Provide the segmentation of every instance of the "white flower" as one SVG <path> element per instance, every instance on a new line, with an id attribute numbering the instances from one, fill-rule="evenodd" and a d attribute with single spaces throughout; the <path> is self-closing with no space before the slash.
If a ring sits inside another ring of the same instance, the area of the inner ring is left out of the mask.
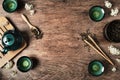
<path id="1" fill-rule="evenodd" d="M 107 8 L 111 8 L 112 7 L 112 3 L 108 1 L 105 1 L 105 5 Z"/>
<path id="2" fill-rule="evenodd" d="M 112 70 L 114 72 L 116 72 L 116 67 L 113 67 Z"/>
<path id="3" fill-rule="evenodd" d="M 112 55 L 120 55 L 120 50 L 111 45 L 108 47 L 108 49 Z"/>
<path id="4" fill-rule="evenodd" d="M 25 3 L 25 8 L 28 12 L 29 10 L 30 15 L 34 15 L 36 11 L 32 8 L 34 8 L 34 5 L 29 3 Z"/>
<path id="5" fill-rule="evenodd" d="M 13 77 L 15 77 L 16 76 L 18 72 L 15 70 L 13 71 L 9 74 Z"/>
<path id="6" fill-rule="evenodd" d="M 33 5 L 29 3 L 26 3 L 25 5 L 25 9 L 28 10 L 32 10 L 33 9 Z"/>
<path id="7" fill-rule="evenodd" d="M 119 12 L 118 8 L 113 8 L 115 9 L 111 9 L 111 11 L 110 15 L 113 16 L 117 16 Z"/>
<path id="8" fill-rule="evenodd" d="M 120 63 L 120 59 L 117 58 L 116 60 L 119 64 Z"/>

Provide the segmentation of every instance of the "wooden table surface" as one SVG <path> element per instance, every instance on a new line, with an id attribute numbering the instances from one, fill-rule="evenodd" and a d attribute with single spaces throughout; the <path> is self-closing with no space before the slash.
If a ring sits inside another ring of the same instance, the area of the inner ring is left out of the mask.
<path id="1" fill-rule="evenodd" d="M 120 56 L 112 56 L 109 52 L 107 48 L 107 47 L 111 45 L 111 44 L 119 47 L 119 43 L 112 43 L 107 41 L 103 36 L 103 29 L 106 24 L 111 21 L 116 19 L 120 19 L 120 13 L 118 16 L 114 17 L 109 16 L 110 9 L 106 9 L 104 5 L 104 0 L 18 0 L 20 4 L 21 4 L 20 9 L 13 13 L 7 13 L 3 10 L 2 5 L 3 0 L 1 0 L 0 3 L 0 16 L 6 16 L 13 24 L 16 27 L 20 30 L 28 43 L 29 43 L 27 48 L 23 51 L 15 58 L 14 57 L 15 65 L 12 69 L 8 70 L 4 69 L 1 69 L 0 76 L 0 80 L 120 80 L 119 75 L 120 77 L 120 64 L 118 64 L 115 60 L 116 58 L 120 58 Z M 88 50 L 90 48 L 86 47 L 85 48 L 85 44 L 81 39 L 80 34 L 87 31 L 89 29 L 91 33 L 95 34 L 99 43 L 99 44 L 103 49 L 112 59 L 116 64 L 117 68 L 117 72 L 112 72 L 111 70 L 112 66 L 108 63 L 92 49 Z M 104 74 L 103 75 L 99 77 L 95 77 L 91 76 L 88 72 L 88 65 L 90 61 L 95 60 L 95 59 L 100 60 L 105 62 L 105 63 L 108 67 Z M 32 58 L 36 61 L 36 65 L 33 69 L 26 73 L 23 73 L 19 71 L 16 67 L 16 61 L 22 56 L 28 56 Z M 93 6 L 95 6 L 96 5 L 100 5 L 105 8 L 106 12 L 106 16 L 105 17 L 102 21 L 98 22 L 94 22 L 89 18 L 88 13 L 89 9 Z M 22 13 L 23 13 L 27 15 L 31 22 L 33 24 L 42 30 L 44 34 L 42 39 L 40 39 L 36 40 L 32 35 L 28 26 L 22 19 L 20 15 Z M 34 4 L 35 10 L 36 10 L 36 14 L 32 16 L 28 13 L 30 12 L 24 9 L 24 5 L 26 2 Z M 120 0 L 111 0 L 112 4 L 113 2 L 113 7 L 120 7 Z M 17 71 L 17 74 L 14 76 L 10 75 L 13 71 Z"/>

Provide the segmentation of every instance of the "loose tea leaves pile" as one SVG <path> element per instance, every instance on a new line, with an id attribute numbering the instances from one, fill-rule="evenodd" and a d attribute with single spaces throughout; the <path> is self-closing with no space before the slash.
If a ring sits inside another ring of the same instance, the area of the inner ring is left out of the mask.
<path id="1" fill-rule="evenodd" d="M 87 39 L 88 41 L 87 36 L 87 35 L 91 35 L 98 44 L 98 41 L 95 34 L 94 34 L 89 30 L 91 29 L 87 29 L 85 33 L 81 33 L 80 35 L 82 40 Z M 89 53 L 91 49 L 89 45 L 85 44 L 84 43 L 84 47 L 88 49 L 87 50 Z"/>

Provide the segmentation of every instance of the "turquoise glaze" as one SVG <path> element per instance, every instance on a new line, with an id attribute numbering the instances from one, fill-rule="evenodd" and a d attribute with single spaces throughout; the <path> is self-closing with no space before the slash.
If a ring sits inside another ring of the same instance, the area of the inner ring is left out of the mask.
<path id="1" fill-rule="evenodd" d="M 105 13 L 104 9 L 100 6 L 93 6 L 89 11 L 89 15 L 92 20 L 97 22 L 102 20 L 104 18 L 105 14 Z"/>
<path id="2" fill-rule="evenodd" d="M 5 45 L 10 46 L 12 46 L 15 42 L 15 37 L 11 34 L 7 34 L 5 35 L 4 35 L 3 39 L 3 43 L 5 43 Z"/>
<path id="3" fill-rule="evenodd" d="M 103 63 L 101 61 L 95 60 L 91 62 L 90 62 L 88 67 L 88 71 L 91 75 L 95 76 L 99 76 L 102 75 L 105 69 Z"/>
<path id="4" fill-rule="evenodd" d="M 16 10 L 18 6 L 17 0 L 4 0 L 2 5 L 4 10 L 7 12 L 11 13 L 15 11 L 16 11 Z"/>
<path id="5" fill-rule="evenodd" d="M 32 60 L 28 57 L 26 56 L 24 56 L 20 58 L 19 59 L 17 62 L 17 66 L 18 70 L 20 70 L 22 72 L 26 72 L 30 70 L 32 68 L 33 64 Z"/>

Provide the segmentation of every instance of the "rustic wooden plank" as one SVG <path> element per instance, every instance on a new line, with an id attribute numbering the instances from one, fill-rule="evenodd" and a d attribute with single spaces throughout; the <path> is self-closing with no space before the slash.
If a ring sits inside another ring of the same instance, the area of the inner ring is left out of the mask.
<path id="1" fill-rule="evenodd" d="M 2 44 L 2 41 L 0 39 L 0 50 L 2 50 L 4 48 Z"/>
<path id="2" fill-rule="evenodd" d="M 0 38 L 2 38 L 2 36 L 4 33 L 0 27 Z"/>
<path id="3" fill-rule="evenodd" d="M 5 29 L 11 30 L 13 30 L 14 29 L 12 25 L 11 26 L 11 22 L 10 24 L 9 21 L 4 17 L 0 17 L 0 20 L 1 24 L 0 22 L 0 27 L 3 31 L 4 32 L 7 30 Z M 7 28 L 5 28 L 5 27 L 6 27 Z"/>
<path id="4" fill-rule="evenodd" d="M 114 17 L 110 17 L 108 14 L 109 10 L 108 11 L 105 7 L 107 14 L 104 19 L 100 22 L 94 22 L 89 18 L 88 13 L 89 9 L 93 6 L 98 5 L 100 5 L 104 7 L 104 0 L 52 0 L 21 0 L 23 4 L 27 2 L 31 3 L 35 5 L 36 13 L 34 16 L 30 16 L 28 11 L 27 11 L 23 8 L 11 14 L 7 13 L 3 10 L 1 6 L 0 7 L 1 11 L 0 12 L 2 16 L 6 16 L 10 18 L 11 21 L 15 24 L 18 29 L 28 34 L 30 40 L 28 48 L 23 51 L 19 56 L 15 58 L 15 63 L 18 59 L 18 58 L 25 55 L 31 57 L 35 57 L 38 61 L 38 65 L 32 70 L 28 72 L 29 74 L 29 80 L 81 80 L 119 80 L 120 68 L 120 64 L 117 64 L 118 68 L 118 71 L 114 73 L 110 70 L 112 66 L 107 65 L 109 66 L 107 70 L 103 75 L 99 77 L 95 77 L 91 76 L 88 72 L 87 65 L 88 67 L 89 62 L 95 59 L 102 60 L 104 60 L 91 49 L 88 52 L 88 47 L 84 47 L 85 44 L 83 42 L 80 38 L 79 34 L 83 32 L 86 32 L 87 29 L 91 29 L 90 30 L 94 35 L 95 33 L 100 45 L 110 57 L 114 60 L 117 58 L 109 54 L 109 52 L 107 48 L 110 44 L 117 45 L 119 46 L 120 44 L 111 43 L 105 40 L 103 36 L 103 29 L 106 24 L 111 21 L 120 18 L 120 13 L 118 16 Z M 42 39 L 37 40 L 33 38 L 27 25 L 22 19 L 19 13 L 23 13 L 27 15 L 32 24 L 33 24 L 39 28 L 44 32 L 44 35 Z M 14 80 L 21 80 L 26 78 L 24 77 L 28 77 L 28 73 L 22 73 L 18 71 L 17 77 L 13 77 Z M 110 1 L 114 3 L 113 5 L 119 8 L 120 6 L 120 0 L 112 0 Z M 8 79 L 10 78 L 6 78 L 6 76 L 7 72 L 3 71 L 3 78 L 5 77 L 3 80 Z M 3 1 L 0 1 L 1 5 Z M 15 66 L 14 70 L 17 70 Z"/>
<path id="5" fill-rule="evenodd" d="M 3 25 L 1 28 L 3 32 L 6 32 L 7 30 Z"/>

